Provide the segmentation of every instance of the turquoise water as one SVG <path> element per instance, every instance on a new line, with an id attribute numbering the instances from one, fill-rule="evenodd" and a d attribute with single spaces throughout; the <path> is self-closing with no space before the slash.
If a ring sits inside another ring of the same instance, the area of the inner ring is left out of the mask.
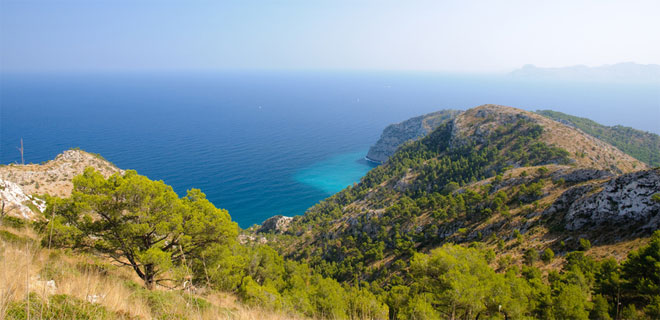
<path id="1" fill-rule="evenodd" d="M 359 151 L 346 153 L 333 156 L 313 164 L 300 170 L 294 177 L 297 182 L 310 186 L 327 194 L 331 195 L 358 181 L 363 176 L 372 168 L 376 165 L 366 160 L 364 158 L 368 150 L 361 150 Z"/>

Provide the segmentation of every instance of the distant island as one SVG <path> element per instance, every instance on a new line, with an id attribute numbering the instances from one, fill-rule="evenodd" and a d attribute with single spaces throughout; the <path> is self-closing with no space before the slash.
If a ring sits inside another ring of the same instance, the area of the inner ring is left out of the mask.
<path id="1" fill-rule="evenodd" d="M 510 76 L 517 78 L 544 80 L 565 80 L 588 81 L 609 81 L 654 82 L 660 82 L 660 65 L 654 64 L 639 64 L 630 62 L 592 67 L 582 65 L 554 68 L 545 68 L 539 67 L 529 64 L 511 72 Z"/>

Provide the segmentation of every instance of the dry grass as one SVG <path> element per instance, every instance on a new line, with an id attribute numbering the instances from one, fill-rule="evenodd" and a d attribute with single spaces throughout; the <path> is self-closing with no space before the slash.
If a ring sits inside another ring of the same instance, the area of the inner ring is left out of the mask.
<path id="1" fill-rule="evenodd" d="M 216 305 L 225 307 L 233 312 L 222 314 L 220 313 L 210 314 L 211 317 L 206 319 L 224 319 L 247 320 L 286 320 L 284 319 L 296 320 L 309 319 L 298 315 L 268 311 L 258 307 L 253 307 L 242 304 L 238 301 L 235 295 L 229 293 L 217 292 L 205 296 L 206 300 Z"/>
<path id="2" fill-rule="evenodd" d="M 94 301 L 112 311 L 128 314 L 142 318 L 151 318 L 150 309 L 141 299 L 130 298 L 133 296 L 133 292 L 125 286 L 122 282 L 107 276 L 103 276 L 94 271 L 86 271 L 77 276 L 65 276 L 57 285 L 57 293 L 70 295 L 86 301 Z"/>
<path id="3" fill-rule="evenodd" d="M 68 254 L 60 249 L 52 250 L 41 248 L 33 231 L 27 228 L 19 229 L 10 231 L 22 240 L 10 242 L 0 239 L 0 319 L 6 319 L 8 307 L 13 304 L 27 302 L 28 292 L 32 293 L 32 306 L 37 305 L 34 294 L 46 301 L 51 295 L 64 295 L 87 302 L 83 307 L 89 310 L 103 308 L 117 318 L 142 319 L 172 318 L 203 319 L 280 320 L 285 319 L 305 319 L 299 316 L 241 304 L 233 293 L 209 292 L 199 295 L 178 291 L 169 291 L 162 288 L 153 293 L 142 288 L 138 278 L 128 269 L 115 267 L 97 258 L 81 255 Z M 196 304 L 187 303 L 193 298 L 201 298 L 210 303 L 210 307 L 199 308 Z M 38 312 L 34 312 L 31 319 L 38 319 Z M 50 308 L 48 304 L 41 308 Z"/>

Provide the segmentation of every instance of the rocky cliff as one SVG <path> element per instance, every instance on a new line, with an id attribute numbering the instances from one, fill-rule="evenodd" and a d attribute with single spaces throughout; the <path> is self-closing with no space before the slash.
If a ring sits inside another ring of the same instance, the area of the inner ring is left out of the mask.
<path id="1" fill-rule="evenodd" d="M 443 123 L 456 117 L 461 112 L 456 110 L 444 110 L 412 118 L 402 122 L 390 125 L 385 128 L 378 141 L 369 150 L 366 158 L 371 161 L 381 163 L 385 162 L 390 156 L 394 154 L 398 147 L 406 142 L 418 139 L 426 135 L 435 129 Z"/>
<path id="2" fill-rule="evenodd" d="M 293 219 L 293 217 L 279 215 L 270 218 L 264 221 L 261 225 L 257 232 L 262 233 L 282 233 L 286 232 L 290 224 Z"/>
<path id="3" fill-rule="evenodd" d="M 11 164 L 0 167 L 0 199 L 5 205 L 5 213 L 30 219 L 34 218 L 34 211 L 43 211 L 43 204 L 34 195 L 47 195 L 62 197 L 68 197 L 73 189 L 72 179 L 83 172 L 86 167 L 93 167 L 106 177 L 118 172 L 123 173 L 123 171 L 98 155 L 79 150 L 67 150 L 60 154 L 54 159 L 42 164 L 33 164 L 23 165 Z"/>
<path id="4" fill-rule="evenodd" d="M 560 202 L 554 204 L 547 212 L 555 212 L 566 211 L 563 219 L 566 230 L 596 229 L 602 227 L 614 226 L 620 229 L 626 226 L 634 226 L 635 230 L 631 232 L 643 232 L 648 233 L 660 228 L 660 203 L 652 197 L 656 194 L 660 194 L 660 169 L 655 169 L 630 173 L 619 176 L 601 184 L 588 184 L 570 189 L 563 194 Z"/>

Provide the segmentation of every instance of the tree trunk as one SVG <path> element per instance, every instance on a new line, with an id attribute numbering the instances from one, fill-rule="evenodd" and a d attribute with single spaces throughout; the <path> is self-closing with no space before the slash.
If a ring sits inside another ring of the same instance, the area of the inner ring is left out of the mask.
<path id="1" fill-rule="evenodd" d="M 145 266 L 144 270 L 145 268 L 144 276 L 145 286 L 146 286 L 148 290 L 153 290 L 154 286 L 154 270 L 153 265 L 149 264 Z"/>

